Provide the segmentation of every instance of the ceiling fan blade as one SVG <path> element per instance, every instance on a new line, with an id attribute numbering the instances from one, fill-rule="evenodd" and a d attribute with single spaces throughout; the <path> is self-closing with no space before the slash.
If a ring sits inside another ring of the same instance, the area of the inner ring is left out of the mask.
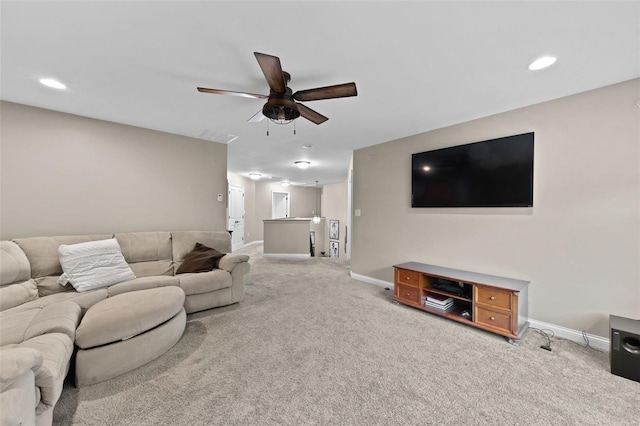
<path id="1" fill-rule="evenodd" d="M 328 120 L 328 118 L 309 108 L 302 104 L 296 103 L 301 116 L 309 120 L 318 125 Z"/>
<path id="2" fill-rule="evenodd" d="M 237 96 L 249 98 L 260 99 L 267 99 L 268 97 L 267 95 L 255 94 L 243 92 L 239 92 L 224 90 L 205 88 L 201 87 L 197 87 L 197 91 L 204 93 L 209 93 L 225 95 Z"/>
<path id="3" fill-rule="evenodd" d="M 356 84 L 353 82 L 348 83 L 298 91 L 293 94 L 293 98 L 298 101 L 309 101 L 345 97 L 356 96 L 357 94 Z"/>
<path id="4" fill-rule="evenodd" d="M 257 52 L 253 52 L 260 66 L 272 92 L 281 94 L 286 92 L 286 86 L 280 61 L 278 57 Z"/>
<path id="5" fill-rule="evenodd" d="M 258 112 L 249 119 L 248 118 L 247 122 L 259 122 L 266 118 L 262 112 L 262 110 L 261 108 Z"/>

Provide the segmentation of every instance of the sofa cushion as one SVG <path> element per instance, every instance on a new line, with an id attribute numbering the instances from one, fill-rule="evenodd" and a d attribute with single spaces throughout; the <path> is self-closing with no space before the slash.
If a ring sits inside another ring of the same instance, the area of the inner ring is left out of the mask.
<path id="1" fill-rule="evenodd" d="M 217 290 L 224 288 L 231 287 L 232 283 L 232 279 L 231 274 L 226 271 L 218 269 L 209 272 L 180 274 L 178 277 L 180 286 L 184 291 L 186 295 L 191 295 L 211 292 Z"/>
<path id="2" fill-rule="evenodd" d="M 67 335 L 72 341 L 75 337 L 75 332 L 81 317 L 81 309 L 76 303 L 69 301 L 64 301 L 40 307 L 34 307 L 28 310 L 22 310 L 14 312 L 8 311 L 4 311 L 0 318 L 0 346 L 11 344 L 18 344 L 31 338 L 50 333 L 59 333 Z"/>
<path id="3" fill-rule="evenodd" d="M 120 244 L 124 256 L 137 277 L 160 275 L 173 275 L 173 270 L 171 240 L 171 234 L 168 232 L 136 232 L 132 233 L 118 233 L 114 235 Z"/>
<path id="4" fill-rule="evenodd" d="M 58 293 L 65 292 L 76 291 L 70 283 L 66 285 L 62 285 L 59 283 L 60 275 L 56 275 L 54 276 L 49 276 L 34 278 L 36 283 L 39 297 L 47 296 Z"/>
<path id="5" fill-rule="evenodd" d="M 37 237 L 16 239 L 12 240 L 20 247 L 25 254 L 31 266 L 31 278 L 43 277 L 52 275 L 57 276 L 61 275 L 63 271 L 59 261 L 58 247 L 63 244 L 74 244 L 84 242 L 108 239 L 113 235 L 108 235 L 61 236 L 51 237 Z"/>
<path id="6" fill-rule="evenodd" d="M 226 255 L 225 254 L 204 245 L 200 243 L 196 243 L 195 246 L 185 257 L 179 268 L 176 270 L 176 274 L 209 272 L 210 271 L 217 267 L 219 259 Z"/>
<path id="7" fill-rule="evenodd" d="M 177 277 L 171 276 L 161 275 L 157 276 L 142 277 L 138 278 L 111 286 L 107 289 L 109 297 L 124 293 L 161 287 L 172 286 L 179 287 L 179 281 Z"/>
<path id="8" fill-rule="evenodd" d="M 36 283 L 32 278 L 21 283 L 10 284 L 6 286 L 0 287 L 0 312 L 20 305 L 38 298 L 38 291 Z"/>
<path id="9" fill-rule="evenodd" d="M 75 289 L 80 292 L 105 287 L 136 278 L 124 258 L 117 240 L 112 238 L 104 240 L 80 243 L 71 245 L 59 245 L 60 262 L 65 274 Z"/>
<path id="10" fill-rule="evenodd" d="M 0 241 L 0 285 L 4 286 L 5 285 L 20 282 L 24 282 L 30 278 L 30 264 L 25 254 L 16 243 L 9 241 Z"/>
<path id="11" fill-rule="evenodd" d="M 76 345 L 82 349 L 87 349 L 127 339 L 152 329 L 173 317 L 183 309 L 185 296 L 183 290 L 177 287 L 163 287 L 126 293 L 111 297 L 95 305 L 88 310 L 76 332 Z"/>
<path id="12" fill-rule="evenodd" d="M 70 301 L 80 306 L 82 314 L 90 307 L 108 297 L 107 289 L 99 289 L 81 293 L 74 291 L 53 294 L 46 297 L 42 297 L 5 311 L 0 312 L 0 319 L 15 315 L 16 313 L 37 309 L 41 309 L 49 305 L 65 301 Z"/>
<path id="13" fill-rule="evenodd" d="M 229 233 L 225 231 L 174 231 L 171 233 L 172 242 L 174 267 L 177 271 L 185 257 L 194 247 L 196 243 L 200 243 L 206 246 L 213 248 L 222 253 L 231 253 L 231 237 Z"/>

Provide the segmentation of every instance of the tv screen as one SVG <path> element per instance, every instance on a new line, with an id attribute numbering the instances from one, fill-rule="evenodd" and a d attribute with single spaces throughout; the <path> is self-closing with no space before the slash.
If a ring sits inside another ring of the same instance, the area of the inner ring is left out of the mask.
<path id="1" fill-rule="evenodd" d="M 533 180 L 534 132 L 413 154 L 412 157 L 412 207 L 533 207 Z"/>

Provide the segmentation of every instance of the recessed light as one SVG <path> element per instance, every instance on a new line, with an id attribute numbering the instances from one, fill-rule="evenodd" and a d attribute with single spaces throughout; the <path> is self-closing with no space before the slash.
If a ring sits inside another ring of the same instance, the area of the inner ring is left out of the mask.
<path id="1" fill-rule="evenodd" d="M 290 182 L 288 181 L 283 181 L 279 183 L 282 185 L 280 186 L 286 187 L 290 186 Z"/>
<path id="2" fill-rule="evenodd" d="M 263 176 L 259 173 L 249 173 L 248 175 L 251 179 L 256 180 L 260 179 Z"/>
<path id="3" fill-rule="evenodd" d="M 305 169 L 309 167 L 310 166 L 310 162 L 308 161 L 295 161 L 294 163 L 297 167 L 301 169 Z"/>
<path id="4" fill-rule="evenodd" d="M 529 70 L 540 70 L 544 68 L 548 67 L 556 62 L 557 58 L 550 56 L 546 56 L 538 59 L 531 63 L 528 67 Z"/>
<path id="5" fill-rule="evenodd" d="M 66 89 L 66 85 L 54 79 L 48 78 L 43 78 L 39 80 L 40 83 L 48 87 L 49 87 L 61 90 Z"/>

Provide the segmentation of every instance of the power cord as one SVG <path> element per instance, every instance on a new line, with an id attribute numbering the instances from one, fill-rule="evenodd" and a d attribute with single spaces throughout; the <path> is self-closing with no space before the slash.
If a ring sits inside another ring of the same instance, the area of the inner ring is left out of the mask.
<path id="1" fill-rule="evenodd" d="M 540 348 L 551 352 L 552 351 L 551 346 L 551 338 L 555 336 L 554 332 L 551 330 L 544 330 L 536 328 L 530 327 L 528 328 L 532 330 L 533 330 L 545 337 L 547 339 L 547 343 L 545 346 L 544 344 L 540 346 Z"/>
<path id="2" fill-rule="evenodd" d="M 540 348 L 551 352 L 551 338 L 555 337 L 555 333 L 551 330 L 545 329 L 545 330 L 529 327 L 532 330 L 536 331 L 547 339 L 547 344 L 540 345 Z M 581 344 L 575 341 L 567 339 L 562 339 L 584 348 L 591 348 L 589 340 L 588 335 L 583 329 L 581 333 L 584 340 L 586 344 Z"/>
<path id="3" fill-rule="evenodd" d="M 582 348 L 589 348 L 596 349 L 592 347 L 591 347 L 587 333 L 583 330 L 581 332 L 583 338 L 585 342 L 585 344 L 581 344 L 577 342 L 572 340 L 564 339 L 565 340 L 581 347 Z"/>

